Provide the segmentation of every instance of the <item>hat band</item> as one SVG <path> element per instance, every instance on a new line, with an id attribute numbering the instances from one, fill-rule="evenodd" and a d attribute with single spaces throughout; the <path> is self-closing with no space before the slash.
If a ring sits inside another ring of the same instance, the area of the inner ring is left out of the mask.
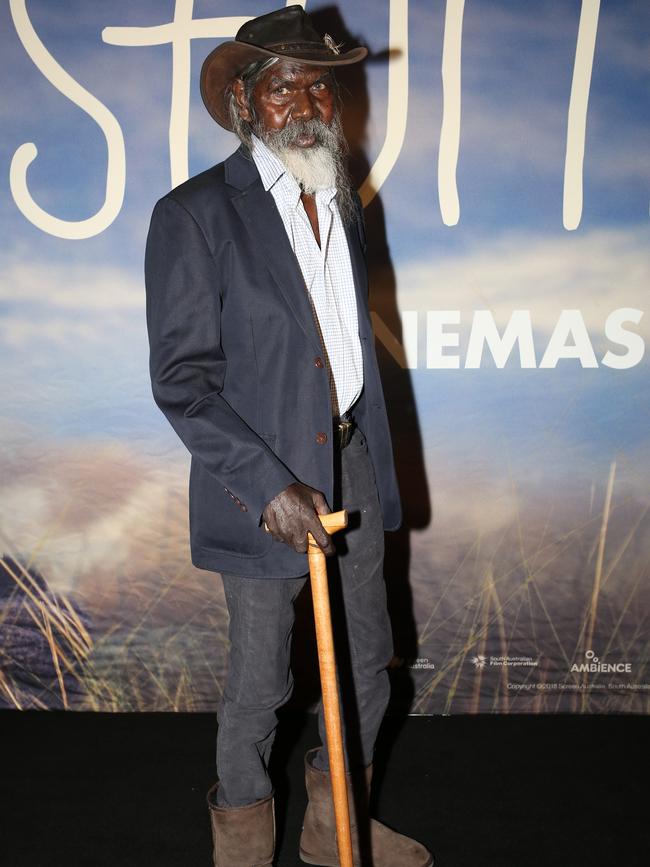
<path id="1" fill-rule="evenodd" d="M 331 51 L 324 42 L 312 42 L 276 43 L 271 43 L 265 46 L 255 46 L 258 47 L 263 47 L 267 50 L 277 49 L 278 50 L 298 50 Z M 330 53 L 335 54 L 335 52 Z"/>

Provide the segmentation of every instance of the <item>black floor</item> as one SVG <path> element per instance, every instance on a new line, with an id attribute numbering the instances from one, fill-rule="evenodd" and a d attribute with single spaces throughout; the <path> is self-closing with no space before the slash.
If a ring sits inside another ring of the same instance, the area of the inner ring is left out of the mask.
<path id="1" fill-rule="evenodd" d="M 377 751 L 375 814 L 393 827 L 424 842 L 433 851 L 436 867 L 502 867 L 650 865 L 648 776 L 649 724 L 647 717 L 508 716 L 386 718 Z M 172 867 L 211 867 L 211 840 L 205 792 L 214 779 L 212 766 L 216 725 L 214 716 L 198 714 L 148 714 L 126 715 L 3 711 L 0 715 L 3 757 L 0 784 L 0 864 L 7 867 Z M 280 720 L 274 758 L 279 840 L 277 866 L 298 866 L 297 845 L 305 803 L 302 769 L 303 751 L 317 743 L 315 717 L 288 714 Z"/>

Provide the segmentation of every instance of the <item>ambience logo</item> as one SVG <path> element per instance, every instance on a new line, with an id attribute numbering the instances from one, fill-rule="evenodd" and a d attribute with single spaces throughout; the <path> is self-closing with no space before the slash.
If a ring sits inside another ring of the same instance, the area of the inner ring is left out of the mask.
<path id="1" fill-rule="evenodd" d="M 585 652 L 586 662 L 579 663 L 574 663 L 571 667 L 571 672 L 624 672 L 631 673 L 632 669 L 631 664 L 627 662 L 613 663 L 600 662 L 592 649 Z"/>

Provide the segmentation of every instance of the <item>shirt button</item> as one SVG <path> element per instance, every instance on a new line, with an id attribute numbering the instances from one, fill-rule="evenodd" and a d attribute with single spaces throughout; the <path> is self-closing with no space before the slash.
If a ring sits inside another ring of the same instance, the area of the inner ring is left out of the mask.
<path id="1" fill-rule="evenodd" d="M 318 432 L 316 436 L 316 442 L 319 444 L 323 444 L 327 443 L 328 438 L 326 433 L 322 432 Z"/>
<path id="2" fill-rule="evenodd" d="M 324 363 L 321 357 L 316 357 L 314 360 L 314 365 L 318 368 L 322 368 L 324 367 Z"/>

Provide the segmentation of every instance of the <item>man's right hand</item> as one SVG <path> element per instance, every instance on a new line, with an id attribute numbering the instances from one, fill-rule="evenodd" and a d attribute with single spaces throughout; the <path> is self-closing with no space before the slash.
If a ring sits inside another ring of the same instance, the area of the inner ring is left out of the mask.
<path id="1" fill-rule="evenodd" d="M 294 482 L 268 503 L 263 512 L 262 518 L 273 538 L 288 545 L 299 553 L 306 553 L 308 548 L 307 535 L 309 532 L 326 556 L 330 556 L 336 552 L 330 536 L 323 527 L 318 517 L 331 512 L 322 493 L 306 485 Z"/>

